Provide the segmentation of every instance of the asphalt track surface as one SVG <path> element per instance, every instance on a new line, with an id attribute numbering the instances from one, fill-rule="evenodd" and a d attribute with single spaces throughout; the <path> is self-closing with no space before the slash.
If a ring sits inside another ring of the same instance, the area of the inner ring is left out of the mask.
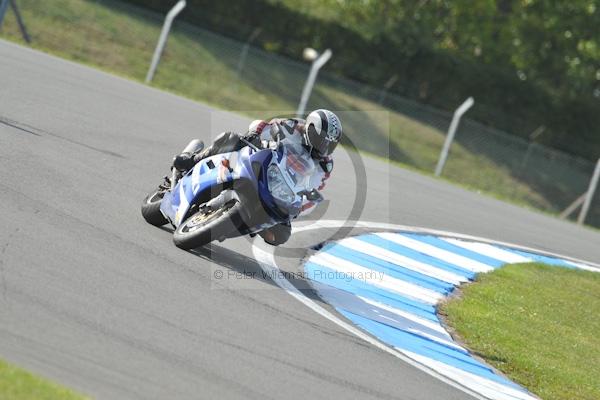
<path id="1" fill-rule="evenodd" d="M 173 247 L 170 232 L 147 225 L 139 214 L 140 201 L 165 173 L 171 158 L 194 136 L 208 141 L 221 130 L 243 130 L 247 119 L 29 49 L 0 41 L 0 202 L 0 357 L 99 399 L 232 398 L 292 398 L 465 399 L 468 395 L 365 343 L 296 301 L 272 282 L 255 273 L 251 279 L 215 279 L 214 273 L 259 272 L 248 239 L 234 239 L 190 253 Z M 600 258 L 600 233 L 532 212 L 369 158 L 363 158 L 367 180 L 357 185 L 349 158 L 342 150 L 336 160 L 335 172 L 324 194 L 332 201 L 324 217 L 331 219 L 346 219 L 356 190 L 366 190 L 367 200 L 360 219 L 454 231 L 521 244 L 597 262 Z M 326 238 L 329 232 L 294 237 L 288 257 L 280 256 L 280 267 L 294 271 L 308 246 Z"/>

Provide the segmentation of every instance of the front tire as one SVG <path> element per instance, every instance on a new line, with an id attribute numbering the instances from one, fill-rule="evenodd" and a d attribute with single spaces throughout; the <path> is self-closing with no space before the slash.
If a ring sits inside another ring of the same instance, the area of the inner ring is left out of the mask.
<path id="1" fill-rule="evenodd" d="M 241 213 L 242 205 L 239 201 L 232 200 L 218 209 L 209 212 L 199 211 L 188 218 L 178 226 L 173 235 L 174 244 L 178 247 L 187 250 L 206 245 L 216 239 L 220 240 L 226 237 L 236 230 L 241 226 L 242 222 Z"/>
<path id="2" fill-rule="evenodd" d="M 164 216 L 160 210 L 161 201 L 165 193 L 158 190 L 153 192 L 146 196 L 143 202 L 141 207 L 141 211 L 142 215 L 146 221 L 152 225 L 160 227 L 168 223 L 168 220 Z"/>

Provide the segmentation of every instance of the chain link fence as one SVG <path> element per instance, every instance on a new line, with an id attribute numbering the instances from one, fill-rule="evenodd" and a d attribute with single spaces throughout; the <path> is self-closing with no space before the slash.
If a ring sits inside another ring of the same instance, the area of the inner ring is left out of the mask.
<path id="1" fill-rule="evenodd" d="M 230 110 L 256 110 L 254 117 L 268 118 L 268 110 L 296 110 L 310 64 L 280 56 L 270 51 L 268 42 L 260 49 L 241 42 L 176 20 L 154 79 L 153 85 Z M 594 163 L 484 125 L 470 119 L 467 114 L 461 122 L 443 174 L 445 178 L 493 195 L 553 213 L 559 213 L 585 192 L 594 169 Z M 163 15 L 113 0 L 54 0 L 51 4 L 34 0 L 17 0 L 31 36 L 33 46 L 72 59 L 101 67 L 138 80 L 144 80 L 164 19 Z M 382 88 L 355 82 L 328 73 L 326 65 L 321 71 L 307 107 L 351 111 L 343 124 L 361 150 L 375 154 L 389 154 L 390 159 L 430 173 L 434 170 L 453 113 L 439 110 L 387 92 Z M 8 13 L 0 36 L 22 42 L 16 19 Z M 600 194 L 594 199 L 586 222 L 600 228 Z M 477 98 L 486 93 L 472 93 L 477 108 Z M 384 121 L 372 115 L 387 115 Z M 254 32 L 257 27 L 248 27 L 248 32 Z"/>

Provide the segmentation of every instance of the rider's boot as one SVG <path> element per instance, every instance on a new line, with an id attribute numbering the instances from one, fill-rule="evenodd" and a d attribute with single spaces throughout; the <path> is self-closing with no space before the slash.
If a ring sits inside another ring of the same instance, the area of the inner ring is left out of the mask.
<path id="1" fill-rule="evenodd" d="M 173 160 L 173 167 L 177 170 L 181 172 L 185 172 L 192 168 L 196 163 L 200 159 L 196 159 L 197 156 L 201 151 L 204 147 L 204 143 L 198 139 L 192 140 L 180 154 L 175 156 Z"/>
<path id="2" fill-rule="evenodd" d="M 220 153 L 236 151 L 245 146 L 244 142 L 240 140 L 240 135 L 234 132 L 224 132 L 217 136 L 211 145 L 199 152 L 193 152 L 185 151 L 174 158 L 173 165 L 176 169 L 185 173 L 187 171 L 192 168 L 198 162 L 203 159 Z"/>
<path id="3" fill-rule="evenodd" d="M 194 167 L 194 165 L 203 159 L 212 155 L 213 146 L 209 146 L 198 153 L 191 153 L 187 152 L 177 155 L 173 160 L 173 165 L 178 171 L 185 172 Z"/>
<path id="4" fill-rule="evenodd" d="M 177 170 L 181 172 L 185 172 L 192 168 L 196 163 L 194 153 L 184 152 L 174 157 L 173 161 L 173 165 Z"/>

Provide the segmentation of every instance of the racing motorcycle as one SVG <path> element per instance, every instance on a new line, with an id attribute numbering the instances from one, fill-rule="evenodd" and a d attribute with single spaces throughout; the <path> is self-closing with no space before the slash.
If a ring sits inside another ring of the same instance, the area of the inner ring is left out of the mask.
<path id="1" fill-rule="evenodd" d="M 323 199 L 319 191 L 309 188 L 310 178 L 317 166 L 300 144 L 274 142 L 267 148 L 261 148 L 242 138 L 246 146 L 237 151 L 215 155 L 203 159 L 183 175 L 173 167 L 169 178 L 143 200 L 141 211 L 144 218 L 151 225 L 162 226 L 169 223 L 174 227 L 173 239 L 175 246 L 184 249 L 190 249 L 206 245 L 212 241 L 246 235 L 254 236 L 261 231 L 278 223 L 288 222 L 299 215 L 304 199 L 319 203 Z M 197 154 L 203 149 L 204 144 L 196 138 L 182 151 Z"/>

